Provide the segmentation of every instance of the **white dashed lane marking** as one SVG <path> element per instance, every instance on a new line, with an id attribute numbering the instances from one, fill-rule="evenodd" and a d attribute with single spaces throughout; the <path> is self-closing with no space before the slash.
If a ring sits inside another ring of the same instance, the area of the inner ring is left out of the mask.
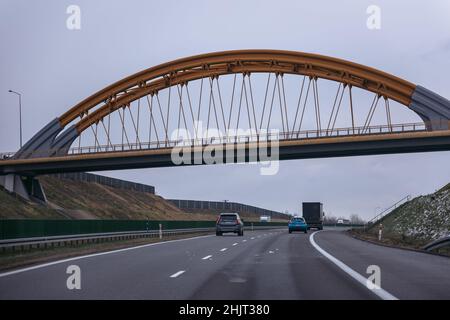
<path id="1" fill-rule="evenodd" d="M 224 248 L 219 251 L 223 252 L 227 250 L 227 249 L 228 248 Z"/>
<path id="2" fill-rule="evenodd" d="M 212 255 L 209 255 L 204 257 L 203 256 L 202 260 L 206 260 L 212 257 Z"/>
<path id="3" fill-rule="evenodd" d="M 185 270 L 181 270 L 171 275 L 170 278 L 176 278 L 182 274 L 185 273 Z"/>

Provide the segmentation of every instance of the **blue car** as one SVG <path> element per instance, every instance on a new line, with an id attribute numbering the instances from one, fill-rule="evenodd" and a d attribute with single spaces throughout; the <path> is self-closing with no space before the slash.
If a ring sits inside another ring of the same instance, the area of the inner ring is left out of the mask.
<path id="1" fill-rule="evenodd" d="M 303 231 L 306 235 L 308 228 L 308 226 L 304 218 L 300 217 L 293 217 L 290 221 L 288 225 L 288 229 L 289 233 L 292 233 L 294 231 Z"/>

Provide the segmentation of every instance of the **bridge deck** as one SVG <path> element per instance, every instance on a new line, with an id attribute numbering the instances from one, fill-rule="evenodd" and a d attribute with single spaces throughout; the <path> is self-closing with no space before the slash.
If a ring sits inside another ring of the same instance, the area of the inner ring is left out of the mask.
<path id="1" fill-rule="evenodd" d="M 279 160 L 349 156 L 416 152 L 439 151 L 450 150 L 450 130 L 434 131 L 433 132 L 425 131 L 356 135 L 341 137 L 323 137 L 311 139 L 288 139 L 278 141 L 279 151 Z M 171 157 L 173 147 L 165 147 L 163 148 L 120 151 L 99 152 L 50 157 L 9 160 L 0 161 L 0 175 L 15 173 L 35 175 L 49 173 L 106 170 L 117 170 L 122 169 L 176 166 Z M 252 150 L 257 150 L 262 146 L 259 142 L 251 142 L 217 144 L 214 148 L 216 152 L 223 152 L 223 163 L 228 163 L 225 157 L 227 150 L 245 150 L 245 162 L 249 161 L 249 155 Z M 191 146 L 184 150 L 191 152 L 193 159 L 203 154 L 206 146 Z M 208 164 L 203 161 L 199 163 L 185 163 L 182 165 Z"/>

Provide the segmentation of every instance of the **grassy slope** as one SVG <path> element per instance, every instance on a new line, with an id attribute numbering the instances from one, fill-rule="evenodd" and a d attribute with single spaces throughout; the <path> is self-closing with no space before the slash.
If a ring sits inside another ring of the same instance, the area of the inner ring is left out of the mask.
<path id="1" fill-rule="evenodd" d="M 443 188 L 432 194 L 415 198 L 396 209 L 382 220 L 383 228 L 383 232 L 386 236 L 390 236 L 394 238 L 399 238 L 407 242 L 414 242 L 425 243 L 441 237 L 450 233 L 450 183 Z M 377 232 L 379 225 L 375 225 L 370 231 Z"/>
<path id="2" fill-rule="evenodd" d="M 4 218 L 13 219 L 33 218 L 54 219 L 60 219 L 61 215 L 57 211 L 43 206 L 35 203 L 30 203 L 20 198 L 10 194 L 0 187 L 0 219 L 6 219 Z"/>
<path id="3" fill-rule="evenodd" d="M 183 211 L 161 197 L 152 194 L 114 188 L 98 184 L 57 178 L 49 176 L 41 176 L 39 179 L 45 191 L 48 201 L 47 207 L 22 200 L 8 193 L 4 190 L 0 190 L 0 218 L 19 219 L 23 218 L 82 219 L 130 219 L 137 220 L 141 219 L 160 220 L 216 220 L 217 212 L 202 211 L 190 213 Z M 249 213 L 242 213 L 241 216 L 247 221 L 259 221 L 259 216 Z M 284 221 L 278 219 L 272 221 Z"/>
<path id="4" fill-rule="evenodd" d="M 42 184 L 49 202 L 65 209 L 65 212 L 70 215 L 75 211 L 82 212 L 100 219 L 136 219 L 169 220 L 212 220 L 213 218 L 207 215 L 189 214 L 183 212 L 161 197 L 152 194 L 127 190 L 123 190 L 93 183 L 59 179 L 48 176 L 39 177 Z"/>
<path id="5" fill-rule="evenodd" d="M 185 213 L 161 197 L 147 193 L 117 189 L 98 184 L 68 180 L 63 180 L 48 176 L 39 177 L 49 202 L 47 207 L 33 202 L 29 202 L 8 193 L 4 189 L 0 189 L 0 219 L 64 219 L 68 218 L 77 219 L 132 219 L 137 220 L 141 219 L 160 220 L 214 220 L 215 216 L 204 214 Z"/>

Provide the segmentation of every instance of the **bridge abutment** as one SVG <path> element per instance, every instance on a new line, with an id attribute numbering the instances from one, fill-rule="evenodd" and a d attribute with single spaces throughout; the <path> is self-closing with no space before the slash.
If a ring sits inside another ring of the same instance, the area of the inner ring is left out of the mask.
<path id="1" fill-rule="evenodd" d="M 412 95 L 412 101 L 409 107 L 418 114 L 423 119 L 428 131 L 445 130 L 450 130 L 450 101 L 443 97 L 421 86 L 417 86 Z"/>
<path id="2" fill-rule="evenodd" d="M 73 126 L 60 133 L 65 128 L 61 126 L 58 118 L 56 118 L 50 122 L 30 139 L 14 156 L 15 159 L 20 159 L 55 156 L 56 155 L 66 155 L 72 143 L 78 136 L 78 134 L 75 127 Z"/>
<path id="3" fill-rule="evenodd" d="M 4 187 L 8 192 L 15 194 L 28 201 L 36 200 L 47 203 L 47 199 L 44 191 L 39 181 L 36 177 L 28 176 L 22 176 L 14 174 L 7 174 L 9 175 L 0 176 L 0 185 Z"/>

